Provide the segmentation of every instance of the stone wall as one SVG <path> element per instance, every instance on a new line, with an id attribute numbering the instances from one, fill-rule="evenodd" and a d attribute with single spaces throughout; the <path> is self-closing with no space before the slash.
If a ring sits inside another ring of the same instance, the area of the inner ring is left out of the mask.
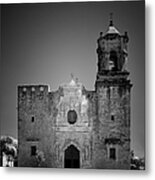
<path id="1" fill-rule="evenodd" d="M 95 133 L 95 139 L 93 144 L 94 148 L 94 158 L 93 163 L 94 161 L 94 167 L 112 169 L 110 168 L 123 169 L 130 169 L 130 87 L 131 87 L 130 83 L 126 78 L 122 81 L 118 81 L 119 76 L 117 76 L 105 81 L 100 82 L 98 81 L 96 85 L 96 89 L 98 97 L 97 104 L 97 122 L 94 129 Z M 116 154 L 116 158 L 111 160 L 110 155 L 110 148 L 115 148 Z"/>
<path id="2" fill-rule="evenodd" d="M 38 166 L 35 155 L 31 155 L 31 147 L 35 145 L 37 150 L 43 152 L 45 159 L 39 166 L 59 168 L 64 168 L 65 150 L 72 145 L 80 152 L 80 168 L 124 169 L 130 169 L 130 88 L 131 86 L 126 75 L 122 76 L 113 76 L 110 78 L 98 79 L 96 82 L 96 87 L 95 91 L 87 91 L 82 84 L 72 81 L 68 84 L 60 86 L 58 90 L 54 92 L 48 92 L 48 86 L 44 85 L 18 86 L 18 128 L 19 150 L 18 160 L 19 166 L 30 167 L 34 167 Z M 111 149 L 115 149 L 115 159 L 110 158 L 110 153 Z M 71 110 L 71 118 L 75 119 L 75 121 L 69 121 L 69 113 Z"/>
<path id="3" fill-rule="evenodd" d="M 31 146 L 36 146 L 37 150 L 41 151 L 44 153 L 46 161 L 45 166 L 47 165 L 52 167 L 54 165 L 52 160 L 53 156 L 53 152 L 54 132 L 52 126 L 53 128 L 53 123 L 49 110 L 49 109 L 48 86 L 45 86 L 41 85 L 39 86 L 19 86 L 18 89 L 18 133 L 19 147 L 19 151 L 18 158 L 19 166 L 36 166 L 36 160 L 35 156 L 31 156 Z"/>
<path id="4" fill-rule="evenodd" d="M 127 80 L 125 85 L 121 86 L 120 84 L 112 83 L 114 85 L 110 85 L 106 83 L 97 82 L 96 87 L 96 91 L 88 91 L 80 84 L 72 84 L 61 86 L 56 92 L 48 92 L 48 86 L 18 86 L 18 127 L 19 149 L 18 161 L 20 166 L 26 166 L 30 167 L 37 166 L 36 161 L 36 157 L 31 155 L 31 146 L 36 146 L 37 150 L 42 151 L 45 157 L 45 161 L 41 166 L 63 168 L 64 166 L 64 161 L 65 151 L 70 145 L 74 145 L 80 152 L 80 168 L 107 168 L 128 169 L 130 162 L 130 85 Z M 76 122 L 72 124 L 68 121 L 68 111 L 73 110 L 77 113 Z M 109 152 L 110 148 L 116 148 L 116 160 L 109 159 Z"/>

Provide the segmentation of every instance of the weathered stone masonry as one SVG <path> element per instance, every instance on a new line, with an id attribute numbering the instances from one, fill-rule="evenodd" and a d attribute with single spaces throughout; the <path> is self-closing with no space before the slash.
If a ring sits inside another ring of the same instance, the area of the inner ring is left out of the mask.
<path id="1" fill-rule="evenodd" d="M 38 165 L 36 158 L 37 152 L 42 152 L 44 155 L 44 160 L 39 165 L 44 167 L 63 168 L 101 168 L 105 169 L 109 168 L 120 169 L 130 169 L 130 93 L 131 85 L 130 80 L 128 80 L 129 73 L 126 69 L 128 52 L 127 50 L 128 36 L 126 32 L 122 36 L 114 26 L 111 20 L 108 30 L 105 34 L 101 33 L 97 42 L 98 44 L 97 52 L 98 56 L 98 70 L 95 85 L 95 90 L 89 91 L 79 82 L 73 78 L 72 78 L 70 83 L 61 85 L 57 91 L 49 91 L 49 87 L 46 85 L 26 85 L 18 86 L 18 131 L 19 149 L 18 162 L 19 166 L 33 167 Z"/>

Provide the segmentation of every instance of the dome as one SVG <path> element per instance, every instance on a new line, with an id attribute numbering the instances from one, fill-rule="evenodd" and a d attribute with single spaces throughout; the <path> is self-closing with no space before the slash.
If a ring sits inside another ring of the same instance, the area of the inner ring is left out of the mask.
<path id="1" fill-rule="evenodd" d="M 112 15 L 109 23 L 109 26 L 107 32 L 106 31 L 105 36 L 110 34 L 114 35 L 112 34 L 116 34 L 120 35 L 120 33 L 113 24 L 113 22 Z"/>
<path id="2" fill-rule="evenodd" d="M 109 26 L 108 31 L 107 30 L 106 34 L 119 34 L 120 35 L 119 31 L 113 26 Z"/>

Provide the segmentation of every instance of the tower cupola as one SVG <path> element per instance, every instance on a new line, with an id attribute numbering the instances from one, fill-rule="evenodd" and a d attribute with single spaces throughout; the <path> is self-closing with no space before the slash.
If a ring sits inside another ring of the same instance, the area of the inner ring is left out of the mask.
<path id="1" fill-rule="evenodd" d="M 97 45 L 98 45 L 97 49 L 98 59 L 98 75 L 103 75 L 111 73 L 114 74 L 115 71 L 115 73 L 127 71 L 126 68 L 128 52 L 127 49 L 127 44 L 129 39 L 126 31 L 122 36 L 121 34 L 114 25 L 113 20 L 112 14 L 111 13 L 110 18 L 108 29 L 105 33 L 101 32 L 100 35 L 100 36 L 97 41 Z"/>
<path id="2" fill-rule="evenodd" d="M 110 13 L 110 19 L 108 29 L 104 36 L 104 37 L 110 35 L 119 35 L 120 37 L 120 34 L 116 27 L 114 26 L 113 21 L 113 15 L 114 14 Z"/>

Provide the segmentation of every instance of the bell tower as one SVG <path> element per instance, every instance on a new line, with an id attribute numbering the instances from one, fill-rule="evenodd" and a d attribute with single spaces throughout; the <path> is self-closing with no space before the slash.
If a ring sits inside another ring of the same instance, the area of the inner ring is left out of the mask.
<path id="1" fill-rule="evenodd" d="M 106 166 L 103 168 L 130 169 L 130 94 L 131 84 L 129 78 L 128 80 L 129 73 L 127 70 L 128 51 L 127 47 L 129 39 L 127 32 L 121 34 L 114 25 L 113 20 L 112 14 L 111 14 L 108 28 L 105 33 L 101 32 L 97 42 L 98 67 L 95 85 L 95 89 L 97 97 L 97 118 L 95 126 L 96 132 L 96 144 L 98 144 L 98 148 L 95 147 L 96 151 L 94 152 L 103 158 L 102 162 L 95 157 L 96 164 L 95 166 L 101 167 Z M 99 160 L 101 162 L 98 164 Z"/>
<path id="2" fill-rule="evenodd" d="M 121 72 L 126 72 L 127 56 L 128 58 L 127 45 L 129 40 L 127 32 L 125 32 L 122 36 L 120 33 L 116 28 L 113 23 L 113 20 L 112 15 L 111 13 L 108 29 L 104 35 L 103 32 L 100 32 L 100 36 L 97 41 L 98 46 L 97 50 L 98 58 L 98 68 L 97 79 L 101 76 L 103 75 L 120 73 Z"/>

